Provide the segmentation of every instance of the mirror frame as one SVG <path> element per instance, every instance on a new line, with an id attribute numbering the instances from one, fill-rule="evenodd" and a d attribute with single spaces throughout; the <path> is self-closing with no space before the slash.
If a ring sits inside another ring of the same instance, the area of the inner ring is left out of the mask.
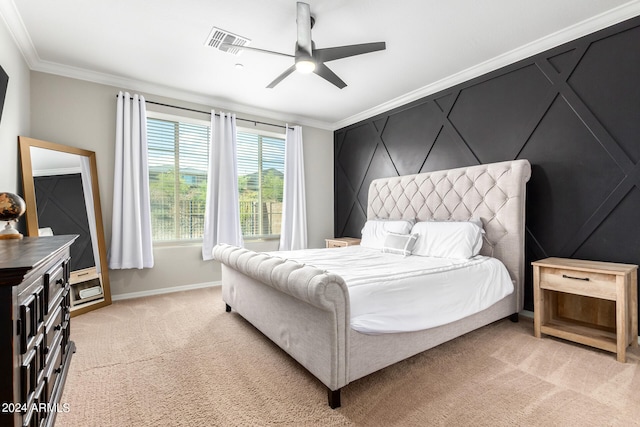
<path id="1" fill-rule="evenodd" d="M 89 302 L 85 305 L 79 306 L 71 309 L 71 317 L 81 314 L 112 304 L 106 252 L 106 244 L 104 236 L 104 232 L 98 182 L 96 157 L 95 152 L 91 151 L 27 137 L 18 136 L 24 196 L 27 207 L 25 215 L 28 236 L 39 236 L 39 226 L 37 214 L 37 208 L 30 147 L 42 148 L 81 156 L 89 158 L 90 163 L 97 238 L 98 252 L 101 269 L 101 281 L 104 298 L 95 302 Z"/>

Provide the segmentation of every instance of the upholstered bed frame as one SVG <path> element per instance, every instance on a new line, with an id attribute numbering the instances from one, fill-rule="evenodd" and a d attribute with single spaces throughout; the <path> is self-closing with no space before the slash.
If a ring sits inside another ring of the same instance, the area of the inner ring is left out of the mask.
<path id="1" fill-rule="evenodd" d="M 486 233 L 481 254 L 498 258 L 505 264 L 515 285 L 515 291 L 489 308 L 474 315 L 440 327 L 414 332 L 373 335 L 360 333 L 350 328 L 350 313 L 349 294 L 343 278 L 335 274 L 274 256 L 224 244 L 214 247 L 214 258 L 222 263 L 222 296 L 229 312 L 232 308 L 317 377 L 328 389 L 329 405 L 333 408 L 340 406 L 340 389 L 351 382 L 397 362 L 500 319 L 518 314 L 523 308 L 525 211 L 525 187 L 530 175 L 530 163 L 524 159 L 421 174 L 373 180 L 369 189 L 367 219 L 467 220 L 473 217 L 481 219 Z"/>

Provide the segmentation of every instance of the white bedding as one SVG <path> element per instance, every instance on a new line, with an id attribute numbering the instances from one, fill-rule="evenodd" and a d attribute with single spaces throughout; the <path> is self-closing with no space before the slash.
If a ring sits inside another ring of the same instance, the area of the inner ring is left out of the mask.
<path id="1" fill-rule="evenodd" d="M 514 288 L 506 268 L 499 260 L 479 255 L 467 260 L 426 257 L 413 255 L 405 257 L 359 246 L 350 247 L 270 252 L 271 255 L 293 260 L 338 274 L 345 280 L 349 290 L 352 329 L 363 333 L 376 334 L 415 331 L 431 328 L 452 322 L 484 310 L 513 292 Z"/>

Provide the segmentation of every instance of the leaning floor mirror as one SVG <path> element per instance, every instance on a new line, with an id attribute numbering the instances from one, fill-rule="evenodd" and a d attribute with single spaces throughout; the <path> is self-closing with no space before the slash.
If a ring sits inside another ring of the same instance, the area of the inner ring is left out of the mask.
<path id="1" fill-rule="evenodd" d="M 95 152 L 20 136 L 19 141 L 24 195 L 27 206 L 26 215 L 27 235 L 32 236 L 43 236 L 67 234 L 75 234 L 79 236 L 71 247 L 71 275 L 70 279 L 71 309 L 71 316 L 80 314 L 111 304 L 111 297 L 106 256 L 106 250 L 99 193 Z"/>

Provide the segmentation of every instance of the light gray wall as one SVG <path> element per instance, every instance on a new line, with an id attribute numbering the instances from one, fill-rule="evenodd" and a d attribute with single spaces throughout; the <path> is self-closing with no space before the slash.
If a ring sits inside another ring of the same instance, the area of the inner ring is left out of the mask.
<path id="1" fill-rule="evenodd" d="M 0 121 L 0 192 L 5 191 L 22 194 L 22 186 L 19 177 L 20 172 L 17 136 L 29 133 L 30 123 L 29 105 L 30 97 L 30 74 L 29 69 L 15 43 L 11 34 L 5 26 L 4 20 L 0 19 L 0 64 L 8 75 L 9 79 L 2 117 Z M 0 227 L 4 227 L 4 222 L 0 221 Z"/>
<path id="2" fill-rule="evenodd" d="M 31 137 L 90 150 L 96 152 L 100 192 L 107 245 L 110 241 L 112 210 L 116 96 L 119 90 L 125 89 L 37 72 L 31 72 L 31 133 Z M 220 267 L 216 261 L 202 261 L 200 245 L 162 245 L 154 246 L 155 267 L 151 269 L 109 271 L 112 295 L 146 292 L 179 286 L 203 284 L 220 280 Z M 333 235 L 333 135 L 331 131 L 303 126 L 309 247 L 324 247 L 324 239 Z M 150 100 L 206 111 L 212 107 L 193 104 L 144 93 L 138 92 Z M 246 247 L 258 250 L 277 250 L 277 241 L 262 242 L 247 242 Z M 238 117 L 278 124 L 284 123 L 237 112 Z M 148 105 L 149 110 L 173 113 L 182 113 L 178 110 Z M 132 93 L 137 91 L 127 89 Z"/>

